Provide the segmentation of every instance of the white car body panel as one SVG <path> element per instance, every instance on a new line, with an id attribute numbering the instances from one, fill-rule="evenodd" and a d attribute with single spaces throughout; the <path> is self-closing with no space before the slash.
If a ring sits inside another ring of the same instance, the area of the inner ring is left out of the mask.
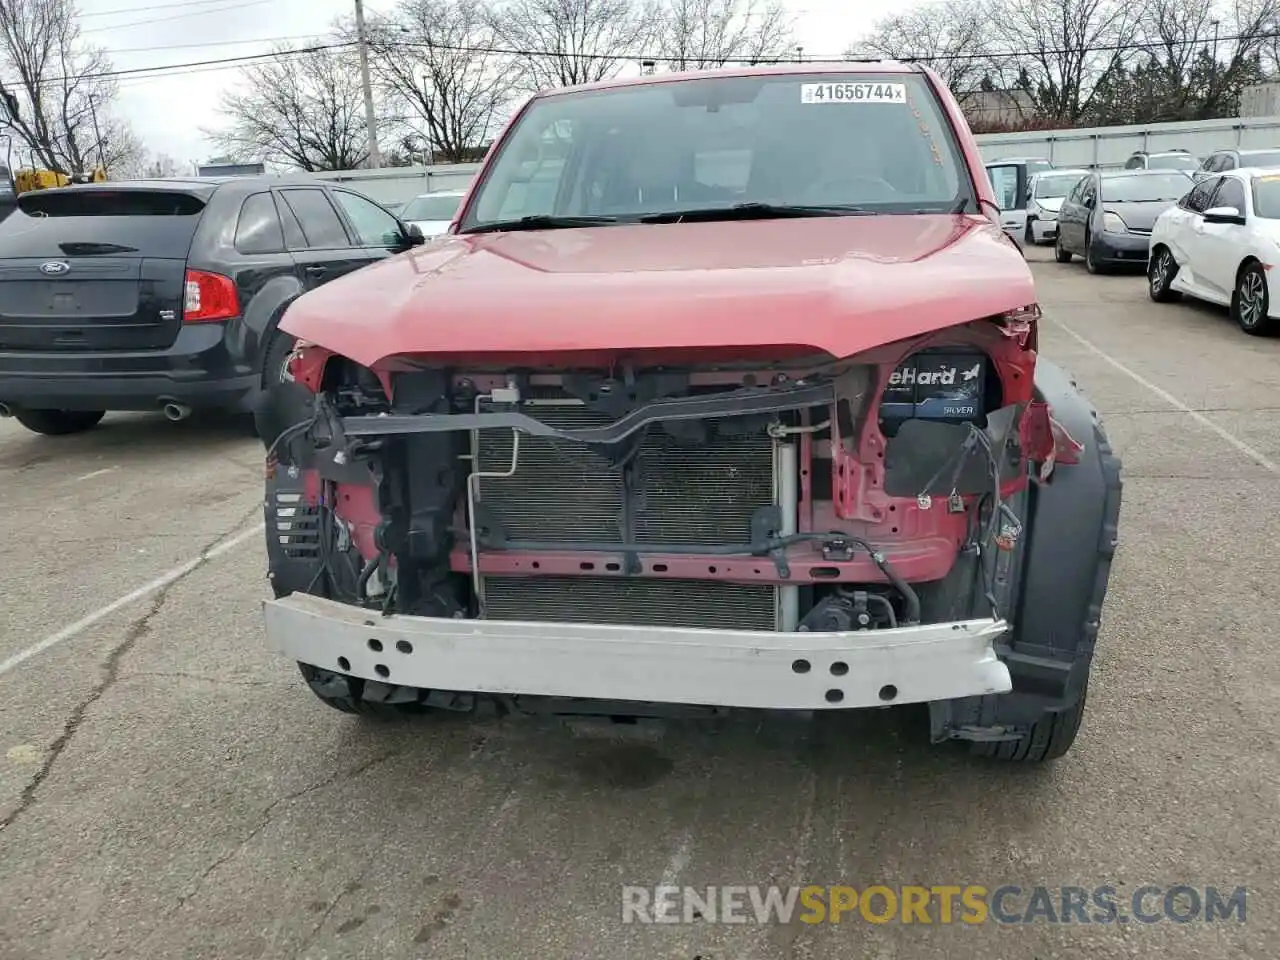
<path id="1" fill-rule="evenodd" d="M 1150 251 L 1161 245 L 1171 252 L 1179 268 L 1170 288 L 1193 298 L 1224 306 L 1230 306 L 1236 285 L 1239 268 L 1246 260 L 1255 259 L 1268 269 L 1280 262 L 1280 220 L 1257 217 L 1253 207 L 1252 178 L 1268 173 L 1280 176 L 1280 170 L 1241 169 L 1222 173 L 1211 173 L 1205 179 L 1225 178 L 1241 181 L 1245 201 L 1245 224 L 1223 223 L 1206 223 L 1203 214 L 1178 205 L 1171 207 L 1157 219 L 1151 235 Z M 1269 298 L 1268 316 L 1280 318 L 1280 295 Z M 1210 197 L 1209 207 L 1222 206 Z"/>

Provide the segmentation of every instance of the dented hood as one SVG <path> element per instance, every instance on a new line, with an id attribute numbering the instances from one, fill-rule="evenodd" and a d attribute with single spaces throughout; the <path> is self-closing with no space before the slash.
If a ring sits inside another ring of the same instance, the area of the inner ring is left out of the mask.
<path id="1" fill-rule="evenodd" d="M 1030 271 L 1020 252 L 988 219 L 970 216 L 898 215 L 616 226 L 455 236 L 377 263 L 305 294 L 291 305 L 280 328 L 367 366 L 394 355 L 447 355 L 453 359 L 524 353 L 532 363 L 570 353 L 749 347 L 809 347 L 841 358 L 886 343 L 1027 305 L 1035 300 Z"/>

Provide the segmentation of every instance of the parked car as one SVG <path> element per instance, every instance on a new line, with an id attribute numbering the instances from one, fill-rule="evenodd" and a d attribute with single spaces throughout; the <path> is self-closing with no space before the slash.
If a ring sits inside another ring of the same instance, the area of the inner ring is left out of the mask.
<path id="1" fill-rule="evenodd" d="M 418 227 L 426 237 L 431 238 L 446 233 L 466 192 L 459 189 L 426 193 L 416 197 L 406 204 L 401 215 L 405 221 Z"/>
<path id="2" fill-rule="evenodd" d="M 1012 157 L 992 161 L 985 164 L 985 170 L 991 182 L 1000 212 L 1000 225 L 1005 232 L 1017 241 L 1023 239 L 1026 232 L 1028 187 L 1031 178 L 1039 173 L 1052 170 L 1052 163 L 1041 158 L 1024 158 Z"/>
<path id="3" fill-rule="evenodd" d="M 1157 217 L 1169 206 L 1175 203 L 1194 185 L 1190 174 L 1182 172 L 1095 172 L 1080 180 L 1060 206 L 1055 251 L 1058 263 L 1069 263 L 1074 255 L 1083 256 L 1089 273 L 1098 273 L 1119 264 L 1146 264 L 1151 231 Z"/>
<path id="4" fill-rule="evenodd" d="M 1280 304 L 1272 306 L 1269 295 L 1269 269 L 1276 262 L 1280 241 L 1280 172 L 1244 169 L 1202 179 L 1177 205 L 1164 211 L 1157 220 L 1151 235 L 1148 274 L 1150 298 L 1159 302 L 1175 301 L 1182 294 L 1228 307 L 1233 319 L 1248 334 L 1263 335 L 1280 331 Z"/>
<path id="5" fill-rule="evenodd" d="M 732 709 L 820 711 L 927 702 L 933 740 L 969 739 L 984 756 L 1034 763 L 1064 754 L 1078 732 L 1119 517 L 1119 466 L 1092 411 L 1063 372 L 1036 350 L 1039 312 L 1031 269 L 995 222 L 991 187 L 961 109 L 939 75 L 919 65 L 881 62 L 745 67 L 636 77 L 536 94 L 491 149 L 451 235 L 293 302 L 280 327 L 305 342 L 259 408 L 259 432 L 268 451 L 266 552 L 275 596 L 265 607 L 268 646 L 299 664 L 309 689 L 333 708 L 352 713 L 501 710 L 606 716 L 718 716 Z"/>
<path id="6" fill-rule="evenodd" d="M 252 406 L 264 382 L 277 378 L 294 341 L 276 329 L 286 305 L 303 292 L 421 242 L 422 238 L 368 198 L 345 187 L 304 179 L 244 177 L 126 181 L 41 190 L 19 196 L 17 211 L 0 223 L 0 410 L 40 434 L 67 434 L 90 428 L 109 410 L 162 409 L 170 419 L 181 419 L 200 407 L 243 409 Z"/>
<path id="7" fill-rule="evenodd" d="M 1242 149 L 1231 148 L 1215 151 L 1206 158 L 1194 176 L 1198 180 L 1213 174 L 1244 168 L 1257 168 L 1280 167 L 1280 149 Z"/>
<path id="8" fill-rule="evenodd" d="M 1168 151 L 1156 152 L 1136 151 L 1129 157 L 1124 166 L 1125 170 L 1149 170 L 1153 171 L 1182 170 L 1190 173 L 1198 169 L 1201 162 L 1186 149 L 1173 149 Z"/>
<path id="9" fill-rule="evenodd" d="M 10 170 L 6 165 L 0 164 L 0 207 L 9 207 L 16 203 L 16 190 L 14 178 Z"/>
<path id="10" fill-rule="evenodd" d="M 1058 211 L 1063 200 L 1079 181 L 1090 173 L 1087 168 L 1053 170 L 1036 174 L 1032 177 L 1028 190 L 1027 221 L 1024 233 L 1024 241 L 1031 245 L 1051 243 L 1056 239 Z"/>

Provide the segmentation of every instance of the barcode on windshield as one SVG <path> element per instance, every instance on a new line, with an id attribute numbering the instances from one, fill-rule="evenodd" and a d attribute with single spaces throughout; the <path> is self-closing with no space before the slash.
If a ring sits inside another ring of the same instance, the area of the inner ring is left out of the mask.
<path id="1" fill-rule="evenodd" d="M 862 82 L 860 83 L 811 83 L 801 84 L 801 103 L 806 104 L 847 103 L 889 103 L 906 105 L 906 88 L 904 83 L 878 83 Z"/>

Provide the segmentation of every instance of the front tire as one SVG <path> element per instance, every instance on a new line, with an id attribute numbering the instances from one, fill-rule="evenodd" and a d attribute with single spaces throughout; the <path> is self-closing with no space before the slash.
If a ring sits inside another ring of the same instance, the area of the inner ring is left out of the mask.
<path id="1" fill-rule="evenodd" d="M 105 415 L 105 411 L 75 411 L 48 409 L 14 409 L 13 414 L 15 419 L 29 430 L 40 434 L 52 436 L 67 435 L 86 431 L 97 425 Z"/>
<path id="2" fill-rule="evenodd" d="M 1018 740 L 972 743 L 972 752 L 977 755 L 1003 761 L 1037 763 L 1059 759 L 1069 751 L 1075 740 L 1080 728 L 1087 700 L 1087 682 L 1078 701 L 1059 711 L 1045 714 L 1024 734 Z"/>
<path id="3" fill-rule="evenodd" d="M 330 707 L 344 713 L 359 715 L 382 721 L 395 720 L 428 712 L 428 708 L 418 702 L 388 703 L 364 699 L 365 687 L 368 682 L 360 678 L 325 670 L 309 664 L 298 662 L 299 669 L 308 686 L 316 697 Z"/>
<path id="4" fill-rule="evenodd" d="M 1178 265 L 1170 250 L 1165 247 L 1158 247 L 1151 258 L 1148 267 L 1148 288 L 1150 299 L 1156 302 L 1165 303 L 1178 300 L 1180 295 L 1171 288 L 1178 271 Z"/>
<path id="5" fill-rule="evenodd" d="M 1269 294 L 1265 272 L 1256 260 L 1240 270 L 1230 306 L 1231 315 L 1245 333 L 1257 336 L 1267 335 L 1275 331 L 1276 323 L 1269 315 Z"/>
<path id="6" fill-rule="evenodd" d="M 1061 264 L 1066 264 L 1072 262 L 1072 253 L 1066 250 L 1063 244 L 1061 227 L 1059 230 L 1058 235 L 1055 241 L 1055 261 Z"/>
<path id="7" fill-rule="evenodd" d="M 1086 269 L 1089 274 L 1097 275 L 1105 272 L 1103 266 L 1096 261 L 1093 250 L 1092 238 L 1090 234 L 1086 233 L 1085 240 L 1085 265 Z"/>
<path id="8" fill-rule="evenodd" d="M 277 329 L 272 334 L 263 358 L 261 374 L 263 388 L 265 389 L 276 383 L 284 382 L 285 366 L 296 344 L 296 338 Z"/>

